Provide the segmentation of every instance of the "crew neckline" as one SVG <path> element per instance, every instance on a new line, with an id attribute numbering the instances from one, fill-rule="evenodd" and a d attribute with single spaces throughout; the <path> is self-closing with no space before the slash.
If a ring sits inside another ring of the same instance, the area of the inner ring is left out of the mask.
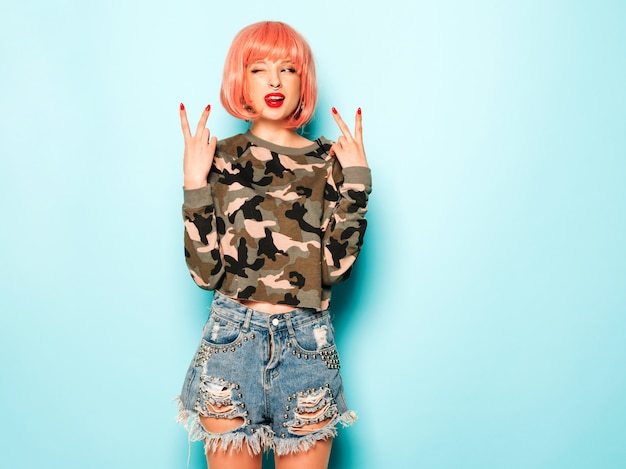
<path id="1" fill-rule="evenodd" d="M 263 139 L 253 134 L 248 130 L 244 135 L 247 139 L 256 145 L 287 156 L 292 156 L 301 155 L 315 150 L 320 147 L 320 143 L 325 141 L 324 137 L 318 138 L 309 145 L 302 147 L 290 147 L 278 145 Z"/>

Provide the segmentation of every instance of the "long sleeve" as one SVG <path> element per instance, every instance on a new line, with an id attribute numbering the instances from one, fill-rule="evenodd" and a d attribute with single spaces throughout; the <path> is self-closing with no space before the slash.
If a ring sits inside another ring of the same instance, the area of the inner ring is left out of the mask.
<path id="1" fill-rule="evenodd" d="M 224 271 L 224 265 L 220 251 L 218 227 L 211 186 L 207 186 L 197 189 L 184 191 L 184 201 L 182 209 L 184 224 L 184 241 L 186 262 L 192 277 L 199 287 L 210 290 L 217 288 L 222 280 Z"/>
<path id="2" fill-rule="evenodd" d="M 348 278 L 352 267 L 361 249 L 367 223 L 365 217 L 367 210 L 368 196 L 371 191 L 371 172 L 369 168 L 363 167 L 349 167 L 341 169 L 340 165 L 336 163 L 328 180 L 325 197 L 328 204 L 322 225 L 323 234 L 322 259 L 322 280 L 325 285 L 331 285 L 339 283 Z"/>

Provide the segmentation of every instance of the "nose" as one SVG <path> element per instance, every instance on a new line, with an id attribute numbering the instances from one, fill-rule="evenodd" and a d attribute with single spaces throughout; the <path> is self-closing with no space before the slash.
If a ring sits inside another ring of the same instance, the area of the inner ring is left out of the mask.
<path id="1" fill-rule="evenodd" d="M 279 89 L 282 85 L 281 83 L 279 73 L 275 72 L 270 75 L 269 84 L 269 86 L 275 91 Z"/>

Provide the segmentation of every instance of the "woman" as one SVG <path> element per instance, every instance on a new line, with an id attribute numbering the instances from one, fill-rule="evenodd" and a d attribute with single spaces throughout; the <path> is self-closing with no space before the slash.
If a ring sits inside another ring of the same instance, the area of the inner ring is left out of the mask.
<path id="1" fill-rule="evenodd" d="M 192 440 L 204 440 L 209 468 L 261 468 L 262 450 L 274 450 L 277 469 L 327 468 L 337 424 L 350 425 L 357 416 L 346 407 L 329 310 L 331 286 L 347 278 L 362 246 L 371 178 L 363 146 L 361 109 L 357 110 L 354 136 L 335 109 L 331 112 L 342 133 L 335 144 L 322 137 L 312 142 L 296 132 L 313 117 L 317 96 L 313 57 L 306 41 L 291 27 L 281 22 L 261 22 L 246 27 L 236 36 L 226 57 L 220 101 L 232 115 L 252 122 L 248 132 L 217 142 L 206 127 L 210 106 L 202 114 L 194 136 L 190 131 L 183 103 L 179 108 L 184 140 L 184 188 L 185 256 L 192 278 L 201 288 L 215 290 L 212 307 L 199 348 L 190 366 L 179 401 L 179 421 L 186 423 Z"/>

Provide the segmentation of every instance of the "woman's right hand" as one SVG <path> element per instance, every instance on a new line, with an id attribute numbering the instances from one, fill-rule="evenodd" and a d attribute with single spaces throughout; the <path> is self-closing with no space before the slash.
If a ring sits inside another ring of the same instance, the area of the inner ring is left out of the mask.
<path id="1" fill-rule="evenodd" d="M 211 137 L 210 132 L 206 125 L 210 110 L 210 105 L 207 106 L 202 114 L 197 126 L 195 135 L 191 135 L 185 108 L 181 102 L 180 107 L 180 117 L 185 146 L 183 167 L 184 173 L 184 189 L 196 189 L 207 185 L 207 178 L 213 162 L 217 141 L 216 137 Z"/>

